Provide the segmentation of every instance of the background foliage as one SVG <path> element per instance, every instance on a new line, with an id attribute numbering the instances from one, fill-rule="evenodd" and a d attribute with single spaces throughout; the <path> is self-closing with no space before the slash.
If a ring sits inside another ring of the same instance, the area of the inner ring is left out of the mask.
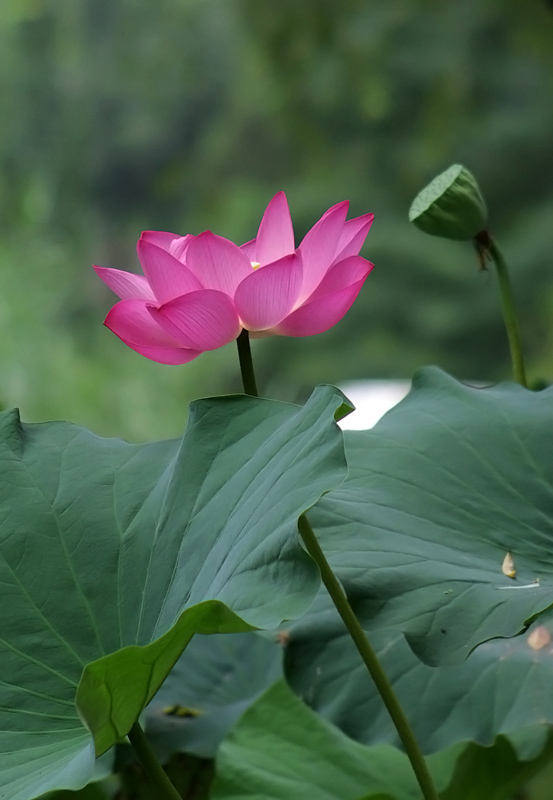
<path id="1" fill-rule="evenodd" d="M 510 374 L 493 275 L 478 272 L 469 246 L 425 238 L 405 221 L 410 200 L 428 179 L 455 160 L 476 171 L 492 210 L 491 223 L 511 263 L 533 378 L 548 378 L 553 370 L 553 340 L 548 328 L 553 302 L 550 274 L 553 152 L 551 147 L 553 74 L 553 8 L 543 0 L 468 0 L 445 4 L 432 0 L 260 2 L 253 0 L 94 0 L 5 0 L 0 11 L 0 303 L 0 398 L 5 406 L 20 405 L 25 419 L 64 418 L 136 440 L 180 434 L 191 397 L 239 388 L 233 347 L 205 355 L 187 368 L 165 368 L 131 353 L 100 324 L 114 297 L 92 274 L 91 262 L 137 270 L 134 245 L 144 227 L 196 233 L 208 227 L 240 242 L 254 236 L 265 203 L 281 188 L 289 195 L 298 239 L 331 203 L 349 196 L 354 214 L 374 211 L 377 217 L 363 253 L 377 265 L 354 309 L 337 328 L 312 340 L 272 339 L 255 344 L 263 391 L 285 399 L 304 399 L 314 383 L 368 377 L 408 377 L 422 363 L 435 362 L 461 379 L 497 380 Z"/>

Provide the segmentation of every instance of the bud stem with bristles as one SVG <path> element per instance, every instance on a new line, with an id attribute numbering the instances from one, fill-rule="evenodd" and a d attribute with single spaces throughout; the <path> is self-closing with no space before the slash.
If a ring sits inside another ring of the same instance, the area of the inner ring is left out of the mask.
<path id="1" fill-rule="evenodd" d="M 528 388 L 521 340 L 510 279 L 506 262 L 495 241 L 488 231 L 482 231 L 474 239 L 481 266 L 487 257 L 494 262 L 497 272 L 503 315 L 509 344 L 513 375 L 514 379 L 524 387 Z"/>

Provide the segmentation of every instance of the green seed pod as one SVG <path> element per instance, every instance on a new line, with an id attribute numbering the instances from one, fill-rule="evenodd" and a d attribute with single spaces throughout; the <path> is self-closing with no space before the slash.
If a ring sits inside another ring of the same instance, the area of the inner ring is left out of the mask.
<path id="1" fill-rule="evenodd" d="M 455 164 L 439 175 L 418 194 L 411 206 L 409 213 L 409 220 L 427 234 L 455 240 L 470 240 L 485 229 L 487 224 L 487 208 L 475 177 L 464 166 Z"/>

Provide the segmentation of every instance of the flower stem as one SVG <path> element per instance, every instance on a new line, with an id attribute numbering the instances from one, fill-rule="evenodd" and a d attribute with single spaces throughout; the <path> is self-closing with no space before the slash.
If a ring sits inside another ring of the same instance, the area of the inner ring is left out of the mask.
<path id="1" fill-rule="evenodd" d="M 257 397 L 259 396 L 253 366 L 249 336 L 249 332 L 245 329 L 243 329 L 237 339 L 237 344 L 242 380 L 245 394 Z"/>
<path id="2" fill-rule="evenodd" d="M 425 761 L 405 714 L 381 665 L 350 605 L 345 593 L 333 572 L 322 550 L 306 516 L 301 514 L 298 524 L 299 533 L 309 554 L 318 565 L 322 580 L 372 678 L 402 741 L 425 800 L 440 800 Z M 246 394 L 258 395 L 255 380 L 247 331 L 243 330 L 238 339 L 238 347 L 242 377 Z"/>
<path id="3" fill-rule="evenodd" d="M 503 315 L 508 338 L 514 379 L 528 389 L 521 341 L 510 280 L 507 265 L 494 239 L 490 235 L 488 243 L 488 252 L 496 267 L 499 285 Z"/>
<path id="4" fill-rule="evenodd" d="M 135 751 L 147 777 L 155 791 L 155 795 L 158 800 L 181 800 L 181 796 L 169 779 L 151 748 L 146 736 L 139 723 L 135 722 L 128 734 L 128 737 Z"/>
<path id="5" fill-rule="evenodd" d="M 427 800 L 440 800 L 428 769 L 413 732 L 388 678 L 352 609 L 341 585 L 333 572 L 305 515 L 301 515 L 298 525 L 300 534 L 307 550 L 319 567 L 322 580 L 378 690 L 400 737 L 424 797 Z"/>

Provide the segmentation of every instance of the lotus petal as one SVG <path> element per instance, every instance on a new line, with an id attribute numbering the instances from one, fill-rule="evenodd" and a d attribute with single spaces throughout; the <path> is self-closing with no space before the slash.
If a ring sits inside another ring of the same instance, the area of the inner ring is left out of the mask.
<path id="1" fill-rule="evenodd" d="M 264 265 L 271 263 L 293 253 L 295 249 L 294 232 L 288 204 L 285 193 L 281 191 L 276 194 L 267 206 L 260 225 L 257 238 L 257 261 Z"/>
<path id="2" fill-rule="evenodd" d="M 137 247 L 139 258 L 150 285 L 159 304 L 163 304 L 177 297 L 193 291 L 197 291 L 204 288 L 198 279 L 188 267 L 164 249 L 145 240 L 141 239 Z"/>
<path id="3" fill-rule="evenodd" d="M 275 333 L 288 336 L 306 336 L 319 334 L 334 326 L 342 318 L 352 305 L 364 282 L 365 277 L 354 283 L 333 293 L 325 295 L 305 304 L 291 314 L 273 329 Z"/>
<path id="4" fill-rule="evenodd" d="M 282 320 L 289 314 L 297 299 L 302 283 L 303 272 L 300 255 L 292 254 L 252 272 L 237 288 L 234 300 L 236 309 L 240 317 L 243 326 L 249 330 L 264 330 L 272 327 Z"/>
<path id="5" fill-rule="evenodd" d="M 198 356 L 201 351 L 184 348 L 158 324 L 154 320 L 148 309 L 146 301 L 130 299 L 118 303 L 109 311 L 104 324 L 126 344 L 134 350 L 144 356 L 159 363 L 170 364 L 180 364 L 189 362 Z"/>
<path id="6" fill-rule="evenodd" d="M 149 306 L 149 311 L 153 319 L 157 322 L 184 347 L 203 351 L 216 349 L 236 339 L 241 329 L 240 321 L 231 299 L 222 292 L 208 289 L 190 293 L 174 299 L 159 307 Z"/>
<path id="7" fill-rule="evenodd" d="M 251 262 L 246 255 L 237 245 L 226 239 L 207 231 L 193 239 L 188 247 L 186 255 L 187 266 L 197 277 L 205 289 L 214 289 L 233 297 L 236 289 L 240 282 L 252 272 Z"/>
<path id="8" fill-rule="evenodd" d="M 335 263 L 349 256 L 358 255 L 372 224 L 374 218 L 374 214 L 370 213 L 365 215 L 346 221 L 339 241 L 334 262 Z"/>
<path id="9" fill-rule="evenodd" d="M 342 234 L 349 205 L 348 201 L 344 201 L 330 208 L 305 236 L 299 248 L 302 255 L 304 274 L 304 279 L 300 299 L 301 303 L 310 296 L 324 276 L 334 260 L 339 241 Z"/>
<path id="10" fill-rule="evenodd" d="M 128 299 L 132 299 L 155 300 L 155 296 L 145 276 L 127 272 L 122 270 L 102 267 L 94 265 L 94 270 L 103 282 L 123 300 Z"/>

